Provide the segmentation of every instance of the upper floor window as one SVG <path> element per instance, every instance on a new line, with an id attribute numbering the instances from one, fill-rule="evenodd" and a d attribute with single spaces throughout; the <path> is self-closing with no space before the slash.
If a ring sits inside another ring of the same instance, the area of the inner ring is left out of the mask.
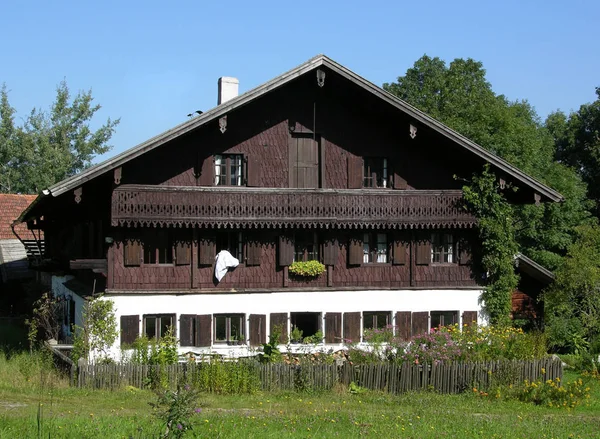
<path id="1" fill-rule="evenodd" d="M 158 229 L 151 233 L 147 233 L 144 239 L 144 258 L 143 260 L 144 264 L 173 264 L 173 244 L 171 235 L 167 229 Z"/>
<path id="2" fill-rule="evenodd" d="M 310 231 L 296 233 L 294 239 L 294 261 L 302 261 L 319 260 L 319 247 L 317 233 Z"/>
<path id="3" fill-rule="evenodd" d="M 452 263 L 456 261 L 455 252 L 455 245 L 453 237 L 451 234 L 437 233 L 432 234 L 431 247 L 431 263 Z"/>
<path id="4" fill-rule="evenodd" d="M 215 186 L 241 186 L 243 183 L 243 154 L 223 154 L 214 156 L 215 170 Z"/>
<path id="5" fill-rule="evenodd" d="M 388 263 L 388 249 L 387 234 L 371 232 L 372 233 L 365 233 L 363 239 L 363 263 Z"/>
<path id="6" fill-rule="evenodd" d="M 363 182 L 363 187 L 374 188 L 385 188 L 389 186 L 388 175 L 388 163 L 387 158 L 381 158 L 365 157 L 363 161 L 364 165 Z"/>
<path id="7" fill-rule="evenodd" d="M 243 262 L 243 243 L 242 232 L 234 231 L 230 231 L 228 232 L 221 232 L 216 235 L 216 254 L 223 250 L 227 250 L 230 254 L 236 258 L 241 262 Z"/>

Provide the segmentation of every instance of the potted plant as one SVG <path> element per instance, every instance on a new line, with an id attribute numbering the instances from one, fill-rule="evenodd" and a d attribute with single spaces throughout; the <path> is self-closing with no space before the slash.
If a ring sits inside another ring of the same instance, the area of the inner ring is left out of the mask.
<path id="1" fill-rule="evenodd" d="M 315 260 L 309 261 L 297 261 L 292 263 L 289 267 L 289 273 L 293 274 L 293 275 L 305 278 L 315 278 L 319 276 L 325 272 L 325 265 Z"/>
<path id="2" fill-rule="evenodd" d="M 298 327 L 294 325 L 291 332 L 290 340 L 292 344 L 297 344 L 302 342 L 303 340 L 303 331 L 298 328 Z"/>
<path id="3" fill-rule="evenodd" d="M 322 342 L 323 338 L 323 334 L 321 330 L 318 330 L 316 333 L 311 336 L 308 336 L 303 339 L 303 343 L 306 344 L 318 344 Z"/>

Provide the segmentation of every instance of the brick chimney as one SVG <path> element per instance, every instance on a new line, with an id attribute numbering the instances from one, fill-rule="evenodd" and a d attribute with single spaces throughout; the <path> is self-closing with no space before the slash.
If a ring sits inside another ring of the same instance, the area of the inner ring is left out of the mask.
<path id="1" fill-rule="evenodd" d="M 218 79 L 218 99 L 217 106 L 238 96 L 239 82 L 238 78 L 230 77 L 222 77 Z"/>

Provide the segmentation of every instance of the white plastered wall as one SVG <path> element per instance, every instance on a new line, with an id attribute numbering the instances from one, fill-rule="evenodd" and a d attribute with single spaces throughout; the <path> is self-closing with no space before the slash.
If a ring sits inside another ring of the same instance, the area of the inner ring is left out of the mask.
<path id="1" fill-rule="evenodd" d="M 379 290 L 257 293 L 180 294 L 107 295 L 103 300 L 112 300 L 115 305 L 117 322 L 120 332 L 120 316 L 125 315 L 140 315 L 139 334 L 143 332 L 143 315 L 176 314 L 176 332 L 179 339 L 179 318 L 181 314 L 244 314 L 246 319 L 246 334 L 250 334 L 248 321 L 250 314 L 266 314 L 267 335 L 270 331 L 269 323 L 269 314 L 287 312 L 316 312 L 321 313 L 324 329 L 324 317 L 327 312 L 390 311 L 393 318 L 396 311 L 457 311 L 460 319 L 465 311 L 481 311 L 480 297 L 482 292 L 480 289 L 446 289 L 442 290 Z M 189 353 L 216 353 L 232 357 L 245 356 L 254 353 L 255 349 L 244 346 L 230 346 L 214 344 L 211 348 L 179 347 L 180 354 Z M 118 341 L 111 350 L 111 354 L 117 360 L 121 354 Z M 343 345 L 324 345 L 319 349 L 339 349 Z M 480 312 L 479 322 L 483 323 Z"/>

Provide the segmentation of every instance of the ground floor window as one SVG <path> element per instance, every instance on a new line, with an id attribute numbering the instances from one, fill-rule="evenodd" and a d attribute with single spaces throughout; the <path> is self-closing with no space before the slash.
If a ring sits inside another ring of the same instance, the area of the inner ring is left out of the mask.
<path id="1" fill-rule="evenodd" d="M 175 314 L 166 314 L 162 315 L 144 315 L 144 334 L 150 339 L 155 339 L 157 340 L 165 336 L 170 327 L 174 329 Z"/>
<path id="2" fill-rule="evenodd" d="M 363 325 L 364 329 L 382 329 L 386 327 L 391 324 L 391 312 L 385 311 L 378 311 L 374 312 L 363 312 Z"/>
<path id="3" fill-rule="evenodd" d="M 244 314 L 220 314 L 214 316 L 214 325 L 215 343 L 228 343 L 232 344 L 245 341 L 244 318 Z"/>
<path id="4" fill-rule="evenodd" d="M 453 325 L 458 323 L 459 315 L 458 311 L 430 311 L 431 323 L 431 328 L 437 328 L 443 326 Z"/>
<path id="5" fill-rule="evenodd" d="M 317 332 L 321 330 L 321 314 L 314 312 L 293 312 L 290 314 L 291 330 L 290 338 L 294 341 L 300 341 L 307 337 L 314 336 Z"/>

